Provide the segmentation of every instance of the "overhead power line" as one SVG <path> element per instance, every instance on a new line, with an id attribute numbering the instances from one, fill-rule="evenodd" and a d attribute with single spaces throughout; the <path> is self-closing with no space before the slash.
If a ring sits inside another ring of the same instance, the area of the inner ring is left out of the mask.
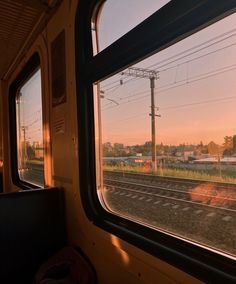
<path id="1" fill-rule="evenodd" d="M 188 49 L 177 54 L 162 60 L 151 65 L 146 68 L 150 69 L 149 68 L 157 67 L 159 72 L 166 71 L 174 68 L 193 61 L 215 53 L 236 45 L 236 43 L 234 42 L 228 45 L 209 52 L 205 54 L 203 54 L 192 59 L 187 60 L 183 62 L 181 62 L 174 66 L 172 66 L 162 70 L 160 68 L 167 66 L 173 63 L 190 56 L 195 54 L 201 51 L 214 45 L 222 42 L 234 36 L 236 36 L 236 33 L 234 33 L 225 38 L 219 40 L 210 44 L 199 49 L 195 50 L 198 47 L 200 47 L 205 44 L 212 41 L 213 40 L 209 40 L 205 42 L 194 47 Z M 115 88 L 120 87 L 119 83 L 120 79 L 118 79 L 103 86 L 104 91 L 111 91 Z M 131 81 L 133 81 L 137 78 L 133 78 L 127 80 L 123 82 L 125 84 Z M 223 34 L 226 35 L 231 32 L 236 30 L 235 28 L 227 33 Z M 185 53 L 194 49 L 194 51 L 190 53 L 186 54 Z M 106 87 L 107 87 L 111 85 L 115 85 L 110 87 L 106 89 Z M 180 57 L 177 57 L 181 55 L 184 55 Z M 171 61 L 168 61 L 172 59 L 175 59 Z M 219 36 L 214 39 L 221 37 Z"/>
<path id="2" fill-rule="evenodd" d="M 157 94 L 163 93 L 176 88 L 181 87 L 185 85 L 190 84 L 218 75 L 222 74 L 226 72 L 232 71 L 236 69 L 236 64 L 233 64 L 228 66 L 221 68 L 195 76 L 189 77 L 188 80 L 186 79 L 175 82 L 168 84 L 165 85 L 159 88 L 157 88 Z M 135 102 L 146 98 L 150 95 L 148 95 L 149 91 L 147 90 L 123 98 L 123 102 L 119 104 L 120 106 L 124 105 L 128 103 Z M 117 106 L 110 107 L 104 108 L 103 111 L 105 111 L 113 108 Z M 137 98 L 135 97 L 143 94 L 147 94 Z M 129 99 L 130 97 L 134 97 L 134 99 Z M 128 100 L 125 99 L 129 98 L 128 99 Z"/>

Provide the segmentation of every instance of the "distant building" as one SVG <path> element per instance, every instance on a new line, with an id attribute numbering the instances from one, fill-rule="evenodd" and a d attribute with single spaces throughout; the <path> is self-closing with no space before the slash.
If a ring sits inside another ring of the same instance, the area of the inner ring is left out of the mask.
<path id="1" fill-rule="evenodd" d="M 194 156 L 194 151 L 184 151 L 183 154 L 184 157 L 187 158 L 190 156 Z"/>

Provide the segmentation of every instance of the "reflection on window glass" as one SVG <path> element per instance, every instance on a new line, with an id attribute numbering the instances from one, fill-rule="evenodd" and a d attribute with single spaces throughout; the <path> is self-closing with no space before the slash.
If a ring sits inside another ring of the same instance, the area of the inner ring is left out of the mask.
<path id="1" fill-rule="evenodd" d="M 104 49 L 139 24 L 170 1 L 171 0 L 133 0 L 125 1 L 109 0 L 104 3 L 102 8 L 102 12 L 101 16 L 99 20 L 98 32 L 99 44 L 99 51 Z"/>
<path id="2" fill-rule="evenodd" d="M 41 71 L 39 70 L 30 77 L 18 91 L 16 98 L 16 110 L 17 132 L 18 172 L 21 180 L 37 185 L 42 186 L 44 185 L 44 153 L 43 142 L 42 119 L 42 109 L 41 86 Z"/>
<path id="3" fill-rule="evenodd" d="M 234 14 L 195 34 L 99 83 L 95 93 L 96 131 L 97 145 L 98 177 L 98 193 L 104 207 L 113 213 L 208 247 L 235 257 L 236 253 L 236 143 L 236 82 L 235 78 L 236 64 L 236 18 Z"/>

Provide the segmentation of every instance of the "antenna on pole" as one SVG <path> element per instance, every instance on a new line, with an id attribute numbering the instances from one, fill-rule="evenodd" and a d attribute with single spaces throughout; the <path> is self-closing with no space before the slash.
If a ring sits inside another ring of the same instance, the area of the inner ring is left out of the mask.
<path id="1" fill-rule="evenodd" d="M 121 73 L 121 75 L 124 75 L 133 77 L 138 78 L 146 78 L 150 80 L 151 98 L 151 112 L 149 115 L 151 116 L 152 144 L 152 168 L 153 172 L 156 172 L 157 170 L 156 147 L 156 133 L 155 118 L 156 116 L 160 117 L 160 115 L 156 115 L 155 110 L 156 112 L 155 101 L 154 93 L 155 85 L 155 80 L 159 79 L 159 73 L 158 71 L 141 68 L 131 67 Z"/>

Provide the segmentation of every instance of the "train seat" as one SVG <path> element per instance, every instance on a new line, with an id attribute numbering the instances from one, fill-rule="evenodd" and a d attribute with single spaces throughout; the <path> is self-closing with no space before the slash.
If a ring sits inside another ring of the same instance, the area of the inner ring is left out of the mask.
<path id="1" fill-rule="evenodd" d="M 0 193 L 4 192 L 3 191 L 3 175 L 0 169 Z"/>
<path id="2" fill-rule="evenodd" d="M 37 270 L 40 265 L 59 250 L 66 245 L 65 213 L 64 210 L 63 189 L 53 188 L 51 189 L 39 189 L 29 190 L 21 192 L 5 193 L 0 194 L 0 283 L 31 283 Z"/>

